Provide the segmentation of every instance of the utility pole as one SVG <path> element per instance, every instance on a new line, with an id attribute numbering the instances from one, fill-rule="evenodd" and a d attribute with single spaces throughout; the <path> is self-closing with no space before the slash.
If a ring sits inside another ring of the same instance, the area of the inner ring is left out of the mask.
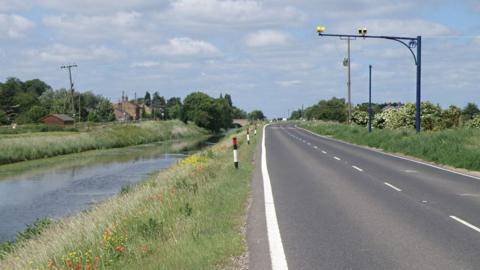
<path id="1" fill-rule="evenodd" d="M 76 64 L 72 64 L 70 65 L 65 65 L 61 66 L 61 69 L 68 69 L 69 73 L 70 86 L 71 96 L 72 111 L 72 115 L 75 119 L 74 114 L 75 116 L 74 99 L 74 85 L 72 79 L 71 70 L 73 67 L 77 67 L 77 65 Z"/>
<path id="2" fill-rule="evenodd" d="M 347 109 L 348 113 L 347 122 L 349 125 L 351 122 L 351 72 L 351 52 L 350 54 L 351 48 L 351 40 L 352 40 L 356 39 L 351 37 L 347 37 L 345 38 L 341 38 L 339 39 L 346 40 L 347 40 L 347 58 L 343 60 L 343 65 L 348 68 L 347 69 Z"/>

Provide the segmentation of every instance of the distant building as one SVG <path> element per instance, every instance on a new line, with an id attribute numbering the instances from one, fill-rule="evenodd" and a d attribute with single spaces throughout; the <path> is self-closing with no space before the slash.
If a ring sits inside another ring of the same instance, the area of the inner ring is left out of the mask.
<path id="1" fill-rule="evenodd" d="M 137 104 L 128 101 L 128 97 L 124 96 L 122 96 L 122 100 L 114 105 L 114 113 L 117 121 L 132 121 L 140 120 L 141 116 L 142 107 Z"/>
<path id="2" fill-rule="evenodd" d="M 44 117 L 40 119 L 40 122 L 47 124 L 54 125 L 62 125 L 60 126 L 67 125 L 73 125 L 74 123 L 74 119 L 71 117 L 67 115 L 61 114 L 49 114 L 51 115 L 44 116 Z"/>

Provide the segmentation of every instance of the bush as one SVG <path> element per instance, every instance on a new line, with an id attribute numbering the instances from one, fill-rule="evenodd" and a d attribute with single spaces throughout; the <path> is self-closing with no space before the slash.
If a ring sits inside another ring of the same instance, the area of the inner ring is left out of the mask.
<path id="1" fill-rule="evenodd" d="M 475 116 L 472 120 L 471 120 L 467 122 L 467 126 L 473 128 L 480 128 L 480 115 Z"/>

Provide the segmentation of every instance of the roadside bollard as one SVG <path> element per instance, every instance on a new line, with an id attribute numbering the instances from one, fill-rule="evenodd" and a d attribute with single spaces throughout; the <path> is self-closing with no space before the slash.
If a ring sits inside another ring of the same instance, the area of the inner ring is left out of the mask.
<path id="1" fill-rule="evenodd" d="M 238 155 L 237 150 L 238 148 L 237 143 L 237 139 L 235 136 L 232 140 L 233 145 L 233 149 L 234 165 L 237 170 L 238 168 Z"/>
<path id="2" fill-rule="evenodd" d="M 249 132 L 249 128 L 247 128 L 246 136 L 247 138 L 247 144 L 250 144 L 250 137 Z"/>
<path id="3" fill-rule="evenodd" d="M 254 134 L 255 137 L 257 133 L 257 125 L 255 125 Z"/>

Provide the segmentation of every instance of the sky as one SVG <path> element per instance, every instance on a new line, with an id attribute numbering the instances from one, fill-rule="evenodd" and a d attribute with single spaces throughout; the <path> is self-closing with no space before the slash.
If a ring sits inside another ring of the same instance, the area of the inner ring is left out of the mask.
<path id="1" fill-rule="evenodd" d="M 157 91 L 167 98 L 175 96 L 183 97 L 194 91 L 201 91 L 215 97 L 228 92 L 237 106 L 247 111 L 261 109 L 269 117 L 285 117 L 289 111 L 312 105 L 323 99 L 346 96 L 347 69 L 342 65 L 347 49 L 346 41 L 331 37 L 319 37 L 315 31 L 317 25 L 325 25 L 327 33 L 355 34 L 360 27 L 366 27 L 370 35 L 422 36 L 422 98 L 445 107 L 452 105 L 463 106 L 470 101 L 480 105 L 480 0 L 405 0 L 401 1 L 381 0 L 307 0 L 172 0 L 168 1 L 126 0 L 107 1 L 91 0 L 0 0 L 0 81 L 12 76 L 24 80 L 37 78 L 45 81 L 55 89 L 69 87 L 68 73 L 59 66 L 76 63 L 78 67 L 72 72 L 76 91 L 92 91 L 118 101 L 124 90 L 129 97 L 143 97 L 146 91 Z M 401 101 L 415 102 L 416 65 L 409 51 L 400 44 L 389 40 L 356 39 L 351 44 L 352 86 L 352 102 L 356 104 L 368 101 L 368 66 L 373 64 L 373 102 Z"/>

